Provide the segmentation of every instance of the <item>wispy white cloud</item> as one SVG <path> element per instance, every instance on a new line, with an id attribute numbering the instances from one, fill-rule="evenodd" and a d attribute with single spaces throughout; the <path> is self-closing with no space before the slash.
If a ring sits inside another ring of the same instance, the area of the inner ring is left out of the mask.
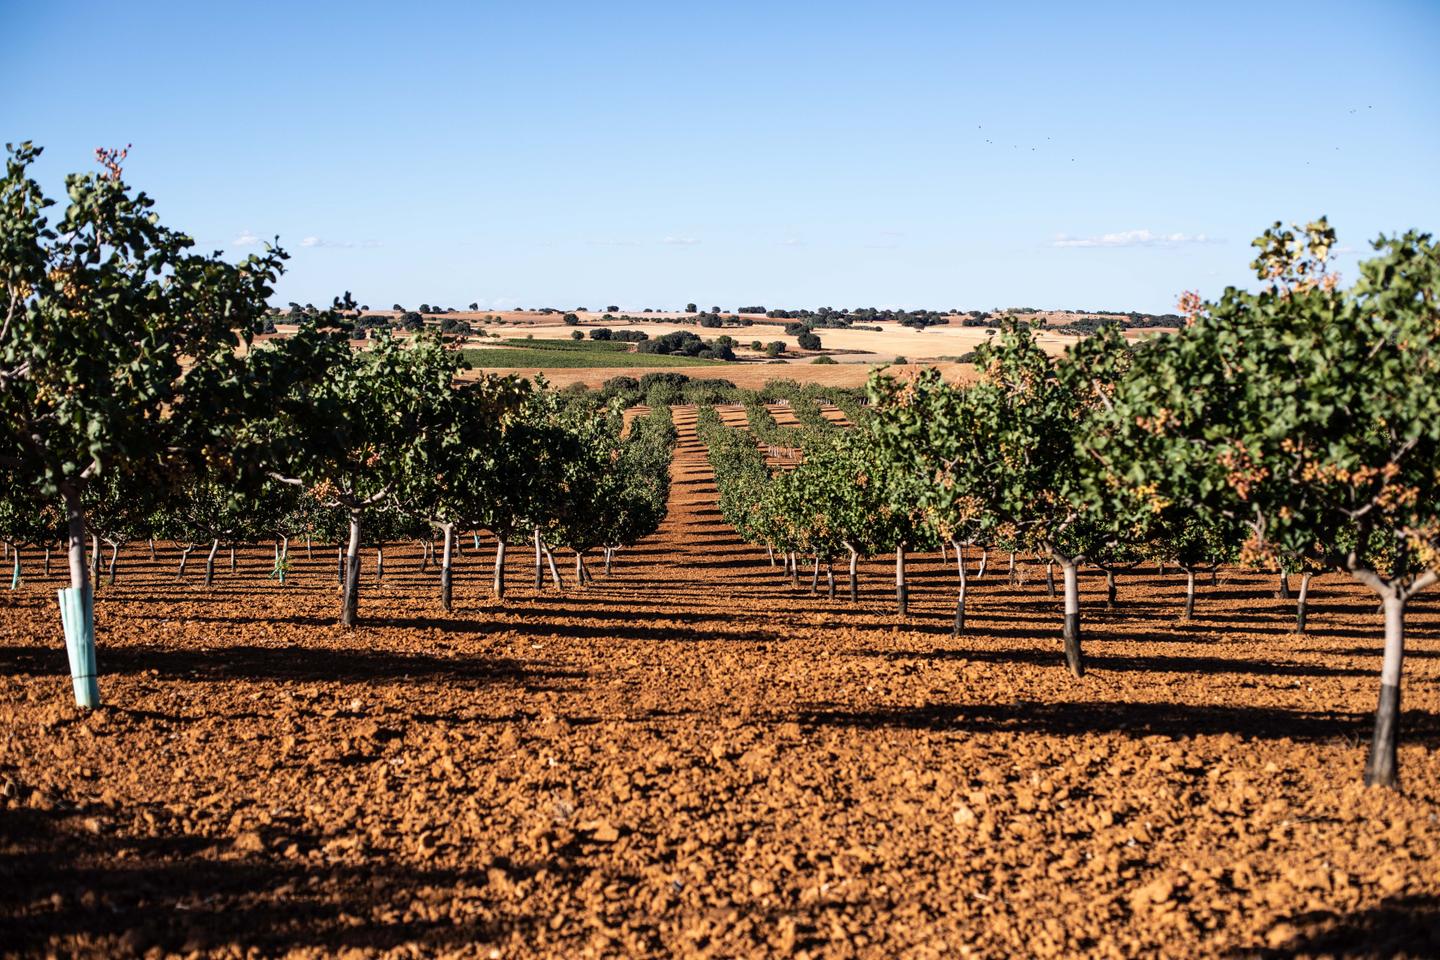
<path id="1" fill-rule="evenodd" d="M 778 242 L 779 245 L 787 247 L 799 247 L 804 245 L 804 241 L 797 237 L 790 236 L 782 239 Z"/>
<path id="2" fill-rule="evenodd" d="M 499 296 L 491 299 L 479 298 L 475 300 L 478 311 L 501 310 L 505 310 L 514 306 L 519 302 L 516 297 L 510 296 Z"/>
<path id="3" fill-rule="evenodd" d="M 1060 234 L 1049 244 L 1054 247 L 1069 248 L 1170 247 L 1183 245 L 1219 242 L 1205 234 L 1157 233 L 1145 229 L 1106 233 L 1098 236 L 1076 237 Z"/>
<path id="4" fill-rule="evenodd" d="M 661 242 L 667 245 L 694 245 L 700 242 L 697 238 L 686 236 L 675 236 L 666 236 Z"/>
<path id="5" fill-rule="evenodd" d="M 232 242 L 231 246 L 235 248 L 240 248 L 258 246 L 262 242 L 260 238 L 248 229 L 243 229 L 235 238 Z"/>
<path id="6" fill-rule="evenodd" d="M 339 241 L 322 238 L 318 236 L 311 235 L 302 238 L 300 244 L 302 248 L 325 248 L 342 249 L 373 248 L 381 246 L 379 241 L 370 240 L 364 241 Z"/>
<path id="7" fill-rule="evenodd" d="M 628 247 L 639 246 L 638 242 L 632 239 L 612 238 L 597 238 L 587 240 L 586 243 L 593 246 L 605 246 Z"/>
<path id="8" fill-rule="evenodd" d="M 903 231 L 889 229 L 879 231 L 875 234 L 874 238 L 862 245 L 869 249 L 897 249 L 901 244 L 902 239 L 905 235 Z"/>

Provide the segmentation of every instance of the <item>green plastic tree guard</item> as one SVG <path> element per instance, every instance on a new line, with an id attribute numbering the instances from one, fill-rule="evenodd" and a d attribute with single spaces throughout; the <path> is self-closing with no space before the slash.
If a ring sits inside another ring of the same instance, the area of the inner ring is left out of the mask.
<path id="1" fill-rule="evenodd" d="M 10 589 L 15 590 L 20 586 L 21 580 L 21 563 L 19 549 L 14 549 L 14 562 L 12 578 Z"/>
<path id="2" fill-rule="evenodd" d="M 89 589 L 68 588 L 57 591 L 77 706 L 94 709 L 100 705 L 96 662 L 93 615 L 93 595 Z"/>

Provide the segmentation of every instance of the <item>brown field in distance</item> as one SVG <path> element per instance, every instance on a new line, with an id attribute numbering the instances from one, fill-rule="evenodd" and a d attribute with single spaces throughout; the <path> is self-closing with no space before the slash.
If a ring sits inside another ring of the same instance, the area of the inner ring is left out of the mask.
<path id="1" fill-rule="evenodd" d="M 576 329 L 586 334 L 596 327 L 639 331 L 654 337 L 682 329 L 709 339 L 725 334 L 737 341 L 735 362 L 703 368 L 676 368 L 687 376 L 724 378 L 743 388 L 756 388 L 771 380 L 785 377 L 807 383 L 851 387 L 863 385 L 873 368 L 890 364 L 898 357 L 906 358 L 909 370 L 936 366 L 948 380 L 959 381 L 974 377 L 973 365 L 956 360 L 990 338 L 986 327 L 963 326 L 956 315 L 950 324 L 918 330 L 891 322 L 877 324 L 882 330 L 816 328 L 823 344 L 820 351 L 800 351 L 794 337 L 784 334 L 783 322 L 756 315 L 744 315 L 753 325 L 706 328 L 695 323 L 696 314 L 672 313 L 628 314 L 640 320 L 615 319 L 607 322 L 599 311 L 575 311 L 579 325 L 565 325 L 561 315 L 528 311 L 459 311 L 445 315 L 486 331 L 491 336 L 466 338 L 464 349 L 501 349 L 498 339 L 568 340 Z M 665 367 L 485 367 L 476 363 L 476 371 L 532 377 L 539 372 L 559 387 L 579 383 L 594 387 L 615 376 L 639 377 Z M 1058 355 L 1080 338 L 1074 335 L 1041 328 L 1036 337 L 1043 348 Z M 1033 322 L 1051 328 L 1096 315 L 1057 312 L 1026 315 Z M 786 343 L 787 355 L 776 364 L 748 347 L 757 340 L 763 343 L 779 340 Z M 1166 328 L 1127 330 L 1126 337 L 1139 338 L 1170 331 Z M 816 356 L 826 355 L 836 363 L 815 365 Z M 371 311 L 367 314 L 395 317 L 395 311 Z M 891 373 L 903 376 L 907 367 L 893 367 Z M 293 328 L 281 323 L 282 334 Z M 426 314 L 427 321 L 441 315 Z"/>

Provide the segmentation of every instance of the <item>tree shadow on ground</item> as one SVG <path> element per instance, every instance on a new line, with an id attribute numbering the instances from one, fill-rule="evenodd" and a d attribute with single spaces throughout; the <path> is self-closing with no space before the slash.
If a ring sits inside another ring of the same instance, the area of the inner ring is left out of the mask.
<path id="1" fill-rule="evenodd" d="M 825 702 L 790 719 L 816 726 L 911 729 L 971 733 L 994 732 L 1027 733 L 1068 736 L 1113 732 L 1136 737 L 1157 735 L 1177 739 L 1206 735 L 1233 734 L 1244 738 L 1265 740 L 1284 739 L 1313 742 L 1368 737 L 1373 720 L 1371 714 L 1339 711 L 1295 711 L 1276 708 L 1098 701 L 1048 703 L 1021 701 L 1010 704 L 960 704 L 866 710 L 852 710 Z M 1400 721 L 1401 743 L 1440 744 L 1440 716 L 1413 710 L 1404 712 Z"/>
<path id="2" fill-rule="evenodd" d="M 1085 660 L 1087 670 L 1101 671 L 1194 673 L 1203 675 L 1236 674 L 1267 676 L 1347 676 L 1372 677 L 1377 671 L 1363 668 L 1332 667 L 1315 664 L 1244 660 L 1205 656 L 1191 657 L 1160 654 L 1137 656 L 1086 653 Z M 1058 642 L 1053 649 L 963 649 L 913 652 L 865 649 L 846 651 L 846 655 L 898 660 L 964 660 L 989 663 L 1007 663 L 1020 662 L 1044 666 L 1063 663 L 1063 652 Z"/>
<path id="3" fill-rule="evenodd" d="M 1300 914 L 1283 921 L 1299 931 L 1279 946 L 1234 951 L 1230 956 L 1274 960 L 1298 956 L 1325 956 L 1346 959 L 1408 957 L 1440 957 L 1440 898 L 1433 896 L 1407 896 L 1387 899 L 1376 907 L 1347 914 L 1330 911 L 1317 911 Z"/>
<path id="4" fill-rule="evenodd" d="M 194 648 L 142 644 L 103 648 L 98 655 L 102 675 L 140 674 L 155 670 L 162 676 L 196 679 L 222 679 L 344 682 L 349 683 L 402 684 L 419 679 L 493 683 L 534 684 L 538 681 L 579 680 L 588 676 L 584 672 L 552 668 L 506 658 L 447 657 L 359 648 L 316 648 L 293 645 L 262 646 L 240 645 Z M 63 648 L 0 646 L 0 675 L 28 674 L 37 675 L 65 674 L 69 671 Z"/>
<path id="5" fill-rule="evenodd" d="M 271 851 L 238 854 L 229 839 L 177 834 L 155 837 L 91 836 L 61 828 L 59 819 L 24 810 L 8 812 L 3 835 L 20 842 L 0 865 L 0 922 L 5 930 L 5 948 L 24 955 L 67 954 L 141 956 L 149 950 L 220 955 L 253 950 L 264 956 L 279 956 L 296 949 L 312 947 L 332 956 L 355 946 L 368 952 L 415 944 L 423 956 L 477 942 L 494 942 L 516 929 L 538 929 L 531 917 L 511 915 L 497 920 L 493 904 L 469 917 L 453 917 L 447 907 L 460 889 L 481 894 L 494 878 L 488 869 L 428 868 L 381 856 L 356 866 L 291 859 Z M 500 863 L 501 876 L 523 877 L 531 867 Z M 285 839 L 312 850 L 321 838 L 298 836 Z M 411 905 L 422 899 L 439 910 L 415 911 Z"/>

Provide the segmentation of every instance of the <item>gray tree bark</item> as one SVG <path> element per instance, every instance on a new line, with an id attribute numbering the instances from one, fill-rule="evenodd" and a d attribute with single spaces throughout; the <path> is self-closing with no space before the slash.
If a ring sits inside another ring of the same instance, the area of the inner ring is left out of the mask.
<path id="1" fill-rule="evenodd" d="M 204 580 L 205 586 L 209 587 L 213 585 L 215 560 L 219 547 L 219 543 L 218 538 L 213 540 L 209 551 L 207 555 Z"/>
<path id="2" fill-rule="evenodd" d="M 1308 600 L 1310 584 L 1313 574 L 1309 572 L 1302 572 L 1301 581 L 1297 597 L 1296 620 L 1296 632 L 1303 635 L 1307 630 Z"/>
<path id="3" fill-rule="evenodd" d="M 906 580 L 906 543 L 902 541 L 897 546 L 895 557 L 895 576 L 897 611 L 901 617 L 908 616 L 908 586 Z"/>
<path id="4" fill-rule="evenodd" d="M 959 582 L 959 586 L 952 632 L 952 637 L 959 637 L 965 628 L 967 588 L 967 575 L 962 544 L 957 541 L 953 541 L 952 546 L 955 552 Z"/>
<path id="5" fill-rule="evenodd" d="M 452 610 L 452 595 L 453 579 L 452 556 L 455 537 L 453 524 L 446 524 L 442 527 L 443 541 L 441 567 L 441 597 L 442 609 L 448 613 Z"/>
<path id="6" fill-rule="evenodd" d="M 361 543 L 361 515 L 359 510 L 351 509 L 349 521 L 349 536 L 345 558 L 344 583 L 341 612 L 341 625 L 348 628 L 356 626 L 358 619 L 359 574 L 360 570 L 359 555 Z"/>

